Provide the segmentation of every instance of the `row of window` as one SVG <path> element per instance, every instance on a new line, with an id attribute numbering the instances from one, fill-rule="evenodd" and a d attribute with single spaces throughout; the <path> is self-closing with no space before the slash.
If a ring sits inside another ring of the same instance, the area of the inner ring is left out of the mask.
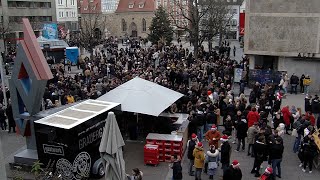
<path id="1" fill-rule="evenodd" d="M 51 2 L 35 2 L 19 1 L 8 1 L 8 7 L 11 8 L 51 8 Z"/>
<path id="2" fill-rule="evenodd" d="M 67 6 L 68 4 L 68 0 L 58 0 L 58 5 L 64 5 L 64 3 L 63 3 L 64 1 Z M 76 1 L 77 0 L 69 0 L 71 5 L 74 6 Z"/>
<path id="3" fill-rule="evenodd" d="M 60 18 L 67 17 L 77 17 L 76 14 L 77 13 L 73 11 L 69 11 L 63 12 L 65 11 L 59 11 L 59 16 Z"/>
<path id="4" fill-rule="evenodd" d="M 121 23 L 122 25 L 122 31 L 125 32 L 127 31 L 127 23 L 123 18 Z M 147 26 L 146 21 L 143 17 L 142 22 L 142 30 L 143 32 L 147 31 Z M 135 25 L 135 23 L 132 23 L 131 26 Z"/>
<path id="5" fill-rule="evenodd" d="M 50 22 L 52 21 L 52 17 L 50 16 L 9 16 L 9 22 L 21 23 L 22 22 L 22 18 L 28 18 L 30 22 Z"/>

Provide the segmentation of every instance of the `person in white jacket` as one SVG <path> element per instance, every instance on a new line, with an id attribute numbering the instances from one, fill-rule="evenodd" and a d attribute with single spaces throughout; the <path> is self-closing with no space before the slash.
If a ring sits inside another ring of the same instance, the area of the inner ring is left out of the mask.
<path id="1" fill-rule="evenodd" d="M 207 158 L 206 158 L 208 162 L 208 167 L 207 174 L 209 175 L 209 179 L 213 179 L 214 175 L 216 174 L 216 170 L 218 165 L 219 157 L 219 150 L 214 147 L 216 146 L 212 145 L 211 144 L 210 149 L 206 154 Z"/>

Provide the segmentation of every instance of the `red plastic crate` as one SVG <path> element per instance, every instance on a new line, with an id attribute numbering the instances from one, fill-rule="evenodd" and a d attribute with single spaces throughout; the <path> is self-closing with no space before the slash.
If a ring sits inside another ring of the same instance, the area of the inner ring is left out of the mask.
<path id="1" fill-rule="evenodd" d="M 159 163 L 159 147 L 158 145 L 146 144 L 144 147 L 144 164 L 158 165 Z"/>

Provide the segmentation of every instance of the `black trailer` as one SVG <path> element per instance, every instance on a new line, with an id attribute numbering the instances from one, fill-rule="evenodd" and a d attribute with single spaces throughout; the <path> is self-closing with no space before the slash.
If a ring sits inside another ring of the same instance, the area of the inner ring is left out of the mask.
<path id="1" fill-rule="evenodd" d="M 107 114 L 111 110 L 120 109 L 120 103 L 106 102 L 95 100 L 87 100 L 85 101 L 43 118 L 35 122 L 35 130 L 37 145 L 38 158 L 42 164 L 53 164 L 53 171 L 58 175 L 63 176 L 63 179 L 70 180 L 79 180 L 83 177 L 88 177 L 94 175 L 100 177 L 104 176 L 104 170 L 101 157 L 100 159 L 99 147 Z"/>

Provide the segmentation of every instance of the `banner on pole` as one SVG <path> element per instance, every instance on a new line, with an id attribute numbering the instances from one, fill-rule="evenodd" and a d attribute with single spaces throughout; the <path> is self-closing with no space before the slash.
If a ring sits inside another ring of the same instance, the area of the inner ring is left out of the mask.
<path id="1" fill-rule="evenodd" d="M 243 69 L 237 68 L 235 68 L 234 73 L 234 82 L 239 83 L 240 83 L 240 82 L 242 78 Z"/>

